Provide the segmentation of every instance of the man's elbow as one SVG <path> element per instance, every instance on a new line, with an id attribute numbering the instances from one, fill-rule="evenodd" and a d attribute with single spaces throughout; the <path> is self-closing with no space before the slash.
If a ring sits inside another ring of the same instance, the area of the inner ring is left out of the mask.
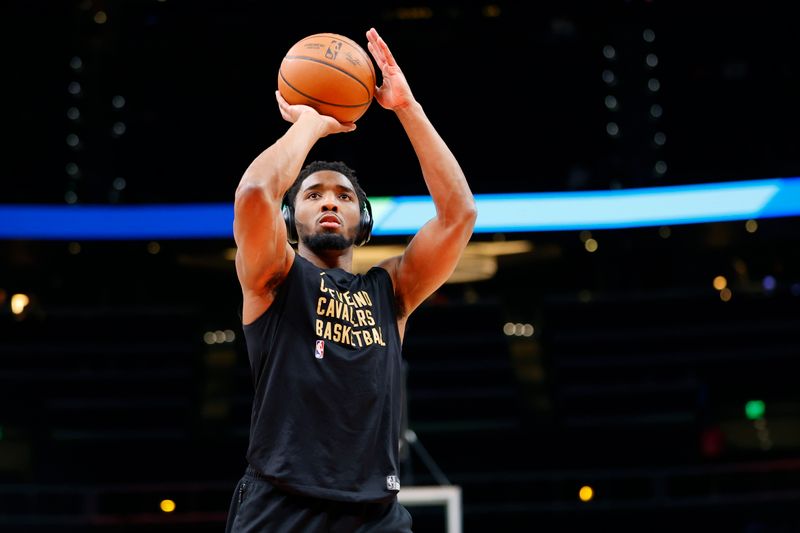
<path id="1" fill-rule="evenodd" d="M 265 191 L 258 185 L 251 183 L 241 183 L 237 188 L 235 192 L 235 204 L 248 203 L 265 199 Z"/>
<path id="2" fill-rule="evenodd" d="M 466 222 L 470 228 L 474 228 L 478 217 L 478 212 L 477 205 L 474 199 L 471 199 L 465 209 L 465 214 L 464 218 Z"/>
<path id="3" fill-rule="evenodd" d="M 270 203 L 262 187 L 247 184 L 240 186 L 236 189 L 234 204 L 234 215 L 236 219 L 239 216 L 264 216 L 270 207 Z"/>
<path id="4" fill-rule="evenodd" d="M 448 222 L 446 225 L 459 232 L 467 232 L 471 233 L 476 223 L 477 217 L 478 216 L 477 207 L 473 199 L 471 200 L 455 212 L 451 213 L 449 217 L 447 218 Z"/>

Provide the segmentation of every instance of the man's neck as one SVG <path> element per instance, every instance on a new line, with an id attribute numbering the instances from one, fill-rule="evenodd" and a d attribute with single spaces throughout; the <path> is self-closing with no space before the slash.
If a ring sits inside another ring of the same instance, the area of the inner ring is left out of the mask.
<path id="1" fill-rule="evenodd" d="M 298 248 L 298 254 L 309 261 L 316 266 L 323 269 L 338 268 L 342 269 L 348 272 L 352 272 L 353 252 L 353 247 L 351 246 L 344 250 L 330 250 L 315 252 L 310 249 L 301 243 Z"/>

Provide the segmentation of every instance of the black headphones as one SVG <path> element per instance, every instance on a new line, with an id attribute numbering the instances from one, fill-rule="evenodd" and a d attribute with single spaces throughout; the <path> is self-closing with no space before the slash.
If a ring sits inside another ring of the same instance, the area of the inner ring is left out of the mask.
<path id="1" fill-rule="evenodd" d="M 360 220 L 354 243 L 357 246 L 361 246 L 367 243 L 370 239 L 373 226 L 373 222 L 371 206 L 369 200 L 365 198 L 360 215 Z M 284 198 L 282 208 L 283 215 L 286 225 L 288 241 L 292 244 L 296 244 L 298 240 L 294 212 L 294 207 L 288 204 L 286 196 Z"/>

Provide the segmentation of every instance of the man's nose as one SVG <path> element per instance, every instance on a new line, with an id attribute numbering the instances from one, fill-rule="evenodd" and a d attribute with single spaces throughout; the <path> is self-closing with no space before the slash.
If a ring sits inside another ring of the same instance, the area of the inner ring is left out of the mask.
<path id="1" fill-rule="evenodd" d="M 338 205 L 335 196 L 329 196 L 324 199 L 322 206 L 322 211 L 338 211 Z"/>

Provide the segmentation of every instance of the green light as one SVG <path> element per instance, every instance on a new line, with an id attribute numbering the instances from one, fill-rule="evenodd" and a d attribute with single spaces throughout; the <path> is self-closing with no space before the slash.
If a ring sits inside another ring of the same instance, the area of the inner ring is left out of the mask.
<path id="1" fill-rule="evenodd" d="M 376 226 L 378 226 L 388 213 L 395 207 L 395 203 L 392 197 L 371 197 L 369 198 L 372 214 L 372 218 Z"/>
<path id="2" fill-rule="evenodd" d="M 745 407 L 745 411 L 747 418 L 751 420 L 755 420 L 760 419 L 764 417 L 765 409 L 765 403 L 761 400 L 751 400 L 746 403 Z"/>

